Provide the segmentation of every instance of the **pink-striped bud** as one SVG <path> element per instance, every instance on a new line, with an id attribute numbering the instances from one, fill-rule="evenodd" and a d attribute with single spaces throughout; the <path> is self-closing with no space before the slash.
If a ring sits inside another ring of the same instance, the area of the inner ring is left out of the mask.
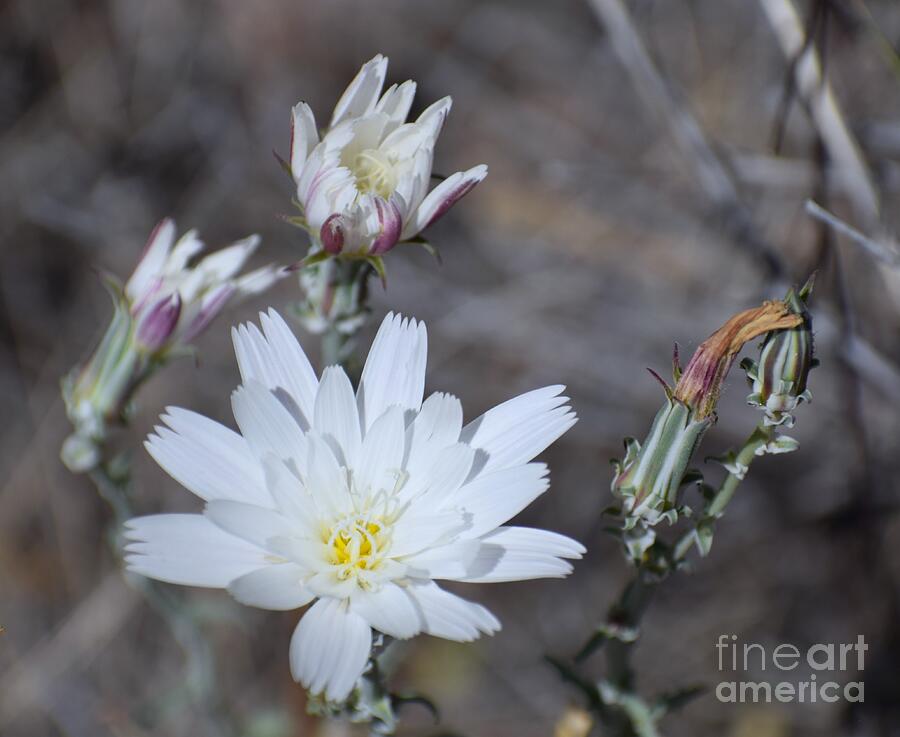
<path id="1" fill-rule="evenodd" d="M 398 242 L 402 227 L 402 215 L 395 201 L 386 201 L 380 198 L 375 198 L 374 202 L 381 230 L 380 234 L 372 241 L 369 251 L 369 255 L 379 256 L 391 250 Z"/>
<path id="2" fill-rule="evenodd" d="M 339 255 L 343 249 L 345 241 L 345 219 L 340 213 L 334 213 L 326 219 L 320 230 L 320 240 L 325 251 L 333 255 Z"/>
<path id="3" fill-rule="evenodd" d="M 164 348 L 167 344 L 177 328 L 182 308 L 182 302 L 179 294 L 175 293 L 161 299 L 137 316 L 136 339 L 138 346 L 149 353 L 154 353 Z"/>

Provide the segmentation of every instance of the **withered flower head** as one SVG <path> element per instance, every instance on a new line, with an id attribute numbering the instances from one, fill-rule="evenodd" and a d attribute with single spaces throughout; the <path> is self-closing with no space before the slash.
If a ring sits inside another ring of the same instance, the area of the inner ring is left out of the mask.
<path id="1" fill-rule="evenodd" d="M 791 310 L 790 306 L 784 301 L 766 301 L 761 306 L 743 311 L 733 316 L 703 342 L 695 352 L 675 387 L 674 398 L 684 403 L 692 409 L 694 419 L 702 419 L 714 413 L 724 380 L 736 356 L 748 341 L 771 331 L 795 327 L 803 323 L 803 318 Z"/>

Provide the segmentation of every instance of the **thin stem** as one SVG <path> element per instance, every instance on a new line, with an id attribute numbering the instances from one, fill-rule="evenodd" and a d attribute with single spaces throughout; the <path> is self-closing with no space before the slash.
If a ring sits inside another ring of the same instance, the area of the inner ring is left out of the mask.
<path id="1" fill-rule="evenodd" d="M 711 501 L 706 513 L 707 517 L 717 519 L 722 515 L 744 477 L 759 448 L 765 445 L 774 435 L 773 428 L 760 423 L 748 438 L 735 457 L 735 469 L 730 471 Z"/>
<path id="2" fill-rule="evenodd" d="M 224 718 L 216 715 L 222 706 L 215 701 L 215 663 L 213 651 L 194 618 L 184 607 L 182 602 L 152 580 L 141 576 L 128 576 L 127 580 L 144 598 L 148 604 L 161 618 L 186 655 L 185 683 L 188 692 L 195 701 L 203 706 L 212 724 L 213 733 L 222 737 L 235 733 Z M 130 467 L 124 462 L 118 463 L 115 473 L 111 472 L 111 463 L 103 462 L 88 473 L 100 495 L 109 505 L 113 512 L 113 519 L 109 529 L 109 543 L 116 560 L 123 561 L 122 532 L 125 524 L 133 515 L 130 501 L 131 495 Z"/>

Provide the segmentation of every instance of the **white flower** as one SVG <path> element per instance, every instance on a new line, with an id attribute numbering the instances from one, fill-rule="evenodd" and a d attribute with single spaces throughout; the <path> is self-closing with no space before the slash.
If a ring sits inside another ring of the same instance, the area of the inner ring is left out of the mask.
<path id="1" fill-rule="evenodd" d="M 440 392 L 423 399 L 427 341 L 425 325 L 390 314 L 383 322 L 369 354 L 357 393 L 341 367 L 327 367 L 319 381 L 296 339 L 276 312 L 261 315 L 262 332 L 252 323 L 232 330 L 243 384 L 231 397 L 240 434 L 188 410 L 171 408 L 145 446 L 171 476 L 207 502 L 204 514 L 169 514 L 132 519 L 128 524 L 128 565 L 134 572 L 172 583 L 225 588 L 241 603 L 273 610 L 290 610 L 314 602 L 297 626 L 290 645 L 291 673 L 307 688 L 337 702 L 347 697 L 368 664 L 373 629 L 402 640 L 423 632 L 460 642 L 498 631 L 500 624 L 487 609 L 441 589 L 434 581 L 498 582 L 568 575 L 572 566 L 562 558 L 579 558 L 585 549 L 570 538 L 545 530 L 502 526 L 548 488 L 546 465 L 529 462 L 576 422 L 560 386 L 545 387 L 505 402 L 464 427 L 460 401 Z"/>
<path id="2" fill-rule="evenodd" d="M 283 272 L 272 266 L 266 266 L 241 276 L 236 275 L 259 244 L 259 236 L 253 235 L 203 258 L 193 266 L 187 265 L 205 246 L 192 229 L 175 242 L 176 229 L 174 221 L 167 218 L 160 222 L 153 231 L 136 268 L 123 289 L 135 324 L 135 334 L 139 345 L 152 352 L 178 344 L 185 345 L 199 335 L 232 297 L 256 294 L 265 290 L 282 276 Z"/>
<path id="3" fill-rule="evenodd" d="M 175 223 L 170 219 L 163 219 L 152 232 L 134 272 L 124 287 L 112 275 L 104 279 L 113 299 L 114 314 L 105 334 L 89 359 L 82 366 L 76 366 L 62 381 L 62 391 L 68 416 L 76 431 L 63 444 L 62 459 L 73 472 L 89 471 L 101 460 L 100 445 L 106 437 L 108 422 L 119 422 L 136 389 L 174 352 L 184 348 L 203 331 L 231 298 L 260 293 L 286 274 L 284 270 L 266 266 L 241 276 L 236 276 L 259 243 L 259 236 L 252 236 L 203 258 L 193 266 L 187 265 L 205 247 L 192 230 L 175 242 Z"/>
<path id="4" fill-rule="evenodd" d="M 488 174 L 483 164 L 451 175 L 428 194 L 435 143 L 452 102 L 448 96 L 429 106 L 414 123 L 405 123 L 417 85 L 411 80 L 382 91 L 388 60 L 380 54 L 365 64 L 338 101 L 328 129 L 320 141 L 311 107 L 300 101 L 292 110 L 291 171 L 297 185 L 297 196 L 311 233 L 328 253 L 380 256 L 400 241 L 411 239 L 435 221 Z"/>

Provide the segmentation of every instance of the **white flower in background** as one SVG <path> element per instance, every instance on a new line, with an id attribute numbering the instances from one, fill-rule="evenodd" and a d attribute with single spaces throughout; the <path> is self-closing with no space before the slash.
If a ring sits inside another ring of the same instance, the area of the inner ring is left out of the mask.
<path id="1" fill-rule="evenodd" d="M 165 219 L 158 224 L 152 233 L 139 263 L 124 289 L 135 324 L 135 335 L 139 346 L 150 352 L 189 343 L 203 331 L 231 298 L 260 293 L 269 287 L 283 275 L 283 271 L 269 265 L 239 276 L 237 275 L 259 244 L 259 236 L 253 235 L 205 257 L 192 266 L 188 265 L 205 247 L 193 229 L 176 241 L 176 225 L 171 219 Z"/>
<path id="2" fill-rule="evenodd" d="M 84 364 L 75 368 L 63 379 L 62 390 L 68 416 L 76 431 L 63 444 L 62 459 L 71 470 L 79 472 L 93 468 L 101 459 L 100 445 L 105 438 L 108 422 L 120 420 L 136 388 L 174 352 L 184 348 L 204 330 L 230 299 L 260 293 L 283 276 L 285 271 L 269 265 L 238 277 L 240 270 L 259 244 L 258 236 L 252 236 L 203 258 L 193 266 L 187 265 L 204 247 L 193 230 L 175 241 L 175 223 L 165 218 L 153 231 L 134 272 L 124 287 L 112 276 L 104 278 L 114 301 L 114 315 L 98 347 Z"/>
<path id="3" fill-rule="evenodd" d="M 289 649 L 292 675 L 315 694 L 340 702 L 351 693 L 370 656 L 373 630 L 402 640 L 423 633 L 464 642 L 499 630 L 500 624 L 488 610 L 442 589 L 434 581 L 498 582 L 568 575 L 572 566 L 563 558 L 579 558 L 585 550 L 579 543 L 553 532 L 503 525 L 549 488 L 545 464 L 529 462 L 576 422 L 559 385 L 536 390 L 504 403 L 463 427 L 461 402 L 453 396 L 436 392 L 423 401 L 427 338 L 424 324 L 389 314 L 376 335 L 356 393 L 341 367 L 327 367 L 319 381 L 300 346 L 277 312 L 261 315 L 262 332 L 253 324 L 232 330 L 243 385 L 232 394 L 232 408 L 241 434 L 185 409 L 170 408 L 145 447 L 171 476 L 207 502 L 204 514 L 168 514 L 132 519 L 127 525 L 129 569 L 166 582 L 227 589 L 238 602 L 272 610 L 290 610 L 312 603 L 295 630 Z"/>
<path id="4" fill-rule="evenodd" d="M 480 165 L 448 177 L 429 193 L 434 146 L 452 102 L 448 96 L 429 106 L 414 123 L 405 123 L 417 86 L 412 80 L 390 87 L 382 94 L 388 60 L 380 54 L 365 64 L 336 105 L 329 127 L 320 141 L 312 109 L 304 102 L 297 103 L 292 112 L 291 171 L 297 186 L 297 196 L 309 231 L 327 253 L 379 257 L 400 242 L 414 237 L 436 220 L 487 175 L 487 166 Z"/>

